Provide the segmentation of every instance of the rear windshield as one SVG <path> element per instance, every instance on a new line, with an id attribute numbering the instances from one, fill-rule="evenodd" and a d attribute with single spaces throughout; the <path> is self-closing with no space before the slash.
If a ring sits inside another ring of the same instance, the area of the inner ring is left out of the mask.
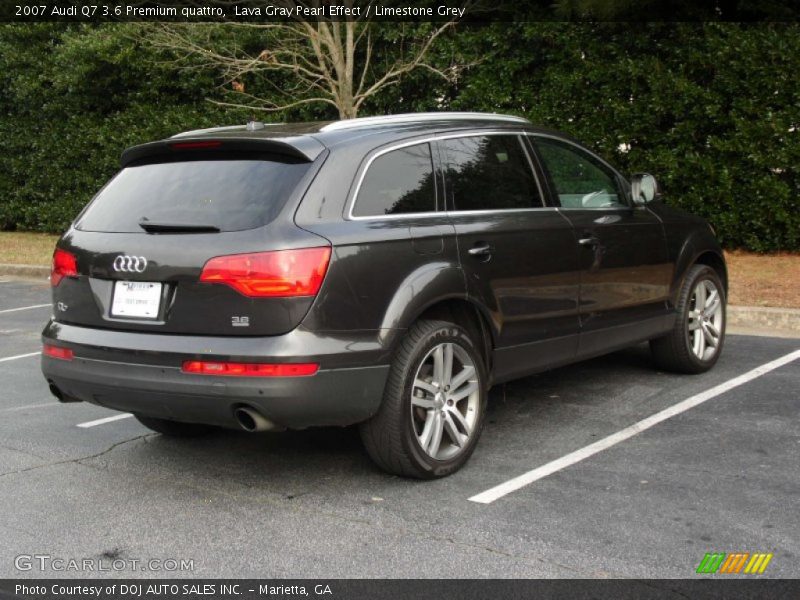
<path id="1" fill-rule="evenodd" d="M 143 222 L 171 225 L 210 226 L 223 231 L 236 231 L 256 228 L 272 221 L 308 169 L 309 163 L 295 163 L 256 159 L 199 160 L 146 164 L 124 168 L 96 196 L 76 225 L 79 230 L 103 232 L 144 232 L 139 224 Z"/>

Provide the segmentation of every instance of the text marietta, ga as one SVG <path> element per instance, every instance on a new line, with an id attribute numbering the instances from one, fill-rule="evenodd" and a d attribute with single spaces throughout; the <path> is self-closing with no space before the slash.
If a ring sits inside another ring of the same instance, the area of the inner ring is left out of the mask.
<path id="1" fill-rule="evenodd" d="M 134 584 L 84 585 L 54 584 L 49 588 L 44 585 L 30 585 L 16 584 L 15 589 L 16 596 L 37 595 L 68 596 L 82 596 L 101 597 L 101 595 L 115 595 L 136 597 L 161 596 L 175 597 L 180 595 L 191 596 L 241 595 L 247 592 L 256 592 L 256 589 L 252 589 L 240 584 L 181 584 Z M 303 585 L 265 585 L 258 585 L 258 594 L 264 596 L 288 596 L 292 595 L 309 596 L 311 591 Z M 312 588 L 315 596 L 334 595 L 329 585 L 318 584 Z"/>

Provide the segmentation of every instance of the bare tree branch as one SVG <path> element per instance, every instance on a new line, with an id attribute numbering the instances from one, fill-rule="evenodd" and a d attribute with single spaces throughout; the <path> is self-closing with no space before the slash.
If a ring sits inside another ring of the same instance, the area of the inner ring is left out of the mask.
<path id="1" fill-rule="evenodd" d="M 402 76 L 418 68 L 425 68 L 447 79 L 447 74 L 424 62 L 424 60 L 431 46 L 440 35 L 454 24 L 451 20 L 436 29 L 428 38 L 418 51 L 413 59 L 409 61 L 404 61 L 400 59 L 381 77 L 365 91 L 356 96 L 355 101 L 357 109 L 368 98 L 386 87 L 397 83 Z"/>
<path id="2" fill-rule="evenodd" d="M 217 73 L 224 95 L 239 99 L 235 101 L 210 99 L 215 105 L 274 112 L 304 105 L 323 104 L 336 107 L 341 118 L 354 118 L 366 101 L 388 87 L 397 84 L 405 76 L 418 69 L 427 71 L 446 81 L 454 81 L 465 65 L 436 66 L 427 60 L 436 41 L 454 26 L 454 21 L 437 24 L 427 35 L 418 38 L 408 32 L 404 24 L 398 45 L 387 50 L 380 61 L 376 62 L 374 22 L 362 17 L 337 21 L 321 19 L 311 21 L 295 16 L 291 21 L 266 23 L 233 22 L 224 24 L 165 24 L 148 31 L 147 42 L 172 57 L 168 62 L 179 69 L 208 70 Z M 273 92 L 268 99 L 247 91 L 248 86 L 257 81 Z M 277 0 L 275 5 L 319 7 L 319 0 L 311 0 L 305 3 Z M 242 31 L 242 36 L 225 35 L 225 28 Z M 345 0 L 344 5 L 352 9 L 353 0 Z"/>
<path id="3" fill-rule="evenodd" d="M 207 99 L 208 102 L 216 105 L 237 108 L 241 108 L 251 110 L 255 110 L 269 112 L 276 112 L 285 110 L 297 106 L 315 103 L 328 103 L 336 105 L 327 98 L 319 98 L 313 97 L 296 101 L 291 103 L 272 106 L 255 106 L 251 104 L 230 103 L 211 99 Z"/>

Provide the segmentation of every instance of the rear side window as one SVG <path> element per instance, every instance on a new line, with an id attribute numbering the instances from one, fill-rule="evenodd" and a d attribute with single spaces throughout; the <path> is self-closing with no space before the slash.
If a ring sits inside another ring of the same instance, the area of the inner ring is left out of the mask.
<path id="1" fill-rule="evenodd" d="M 138 223 L 145 222 L 173 225 L 209 225 L 226 232 L 251 229 L 265 225 L 275 217 L 308 169 L 310 163 L 289 163 L 272 160 L 252 159 L 223 160 L 199 160 L 158 163 L 127 167 L 118 173 L 97 195 L 77 224 L 77 228 L 86 231 L 111 232 L 144 232 Z"/>
<path id="2" fill-rule="evenodd" d="M 360 186 L 353 210 L 353 216 L 375 216 L 431 212 L 436 210 L 434 173 L 430 145 L 423 143 L 390 151 L 375 158 L 369 166 Z"/>
<path id="3" fill-rule="evenodd" d="M 452 199 L 456 210 L 493 210 L 534 208 L 543 206 L 542 198 L 520 138 L 515 135 L 488 135 L 443 139 L 439 143 L 444 152 L 448 194 Z"/>

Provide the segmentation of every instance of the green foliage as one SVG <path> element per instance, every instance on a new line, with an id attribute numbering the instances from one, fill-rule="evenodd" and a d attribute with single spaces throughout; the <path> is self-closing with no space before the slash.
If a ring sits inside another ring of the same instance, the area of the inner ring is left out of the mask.
<path id="1" fill-rule="evenodd" d="M 726 247 L 763 251 L 800 249 L 800 83 L 795 74 L 800 70 L 800 27 L 796 24 L 607 23 L 599 24 L 529 23 L 516 25 L 496 24 L 464 32 L 451 40 L 452 47 L 438 50 L 480 62 L 465 73 L 459 86 L 448 93 L 443 105 L 457 110 L 486 110 L 521 114 L 542 125 L 566 131 L 599 152 L 625 173 L 648 172 L 656 175 L 665 190 L 667 201 L 710 219 Z M 397 94 L 413 94 L 408 85 Z M 417 101 L 425 107 L 425 95 Z"/>
<path id="2" fill-rule="evenodd" d="M 361 115 L 428 110 L 482 110 L 522 114 L 538 124 L 566 131 L 601 153 L 624 172 L 650 171 L 661 181 L 668 202 L 708 217 L 727 246 L 762 251 L 800 248 L 800 25 L 788 24 L 678 23 L 528 23 L 463 24 L 433 47 L 431 61 L 440 68 L 468 64 L 453 85 L 423 69 L 370 100 Z M 148 26 L 132 24 L 93 26 L 45 24 L 0 25 L 0 228 L 61 231 L 115 170 L 119 154 L 125 147 L 187 129 L 246 121 L 247 114 L 215 107 L 205 99 L 218 96 L 216 73 L 181 68 L 143 42 Z M 380 53 L 403 42 L 398 26 L 379 25 L 376 64 L 381 65 Z M 331 118 L 329 108 L 308 106 L 275 118 L 292 120 Z M 220 42 L 259 46 L 236 28 L 219 30 Z M 247 91 L 269 95 L 271 85 L 287 86 L 290 82 L 276 80 Z"/>
<path id="3" fill-rule="evenodd" d="M 203 99 L 215 82 L 203 74 L 176 72 L 138 42 L 138 25 L 121 25 L 98 27 L 40 24 L 0 26 L 0 192 L 0 229 L 62 232 L 92 196 L 118 168 L 120 152 L 127 147 L 148 140 L 162 138 L 186 129 L 223 124 L 246 117 L 216 109 Z"/>

